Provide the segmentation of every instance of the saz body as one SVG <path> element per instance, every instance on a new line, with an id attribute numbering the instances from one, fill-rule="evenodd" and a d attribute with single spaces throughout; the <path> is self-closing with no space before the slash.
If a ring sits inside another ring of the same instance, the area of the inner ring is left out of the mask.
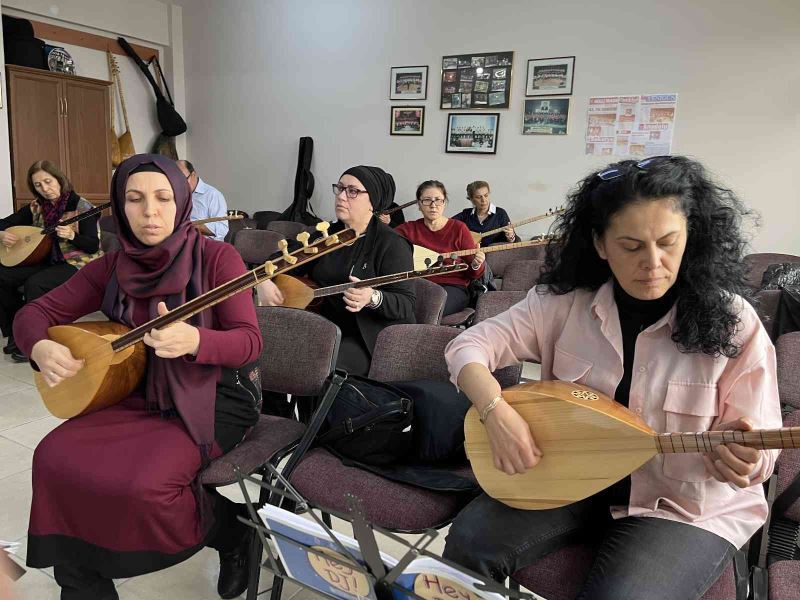
<path id="1" fill-rule="evenodd" d="M 542 455 L 539 464 L 523 473 L 511 476 L 495 468 L 487 434 L 474 406 L 468 411 L 465 421 L 465 449 L 479 483 L 488 495 L 514 508 L 533 510 L 556 508 L 584 499 L 610 486 L 630 474 L 658 454 L 708 452 L 721 443 L 735 443 L 760 449 L 800 448 L 800 427 L 750 431 L 708 431 L 693 433 L 656 433 L 639 417 L 604 394 L 583 385 L 559 381 L 543 381 L 522 384 L 503 390 L 503 397 L 528 423 Z"/>

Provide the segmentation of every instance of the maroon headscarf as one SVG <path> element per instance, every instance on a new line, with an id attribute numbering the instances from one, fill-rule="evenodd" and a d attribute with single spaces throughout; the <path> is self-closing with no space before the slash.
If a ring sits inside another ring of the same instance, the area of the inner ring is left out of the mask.
<path id="1" fill-rule="evenodd" d="M 161 155 L 141 154 L 129 158 L 119 165 L 112 179 L 111 192 L 113 214 L 122 248 L 117 259 L 115 275 L 108 284 L 102 309 L 109 318 L 133 327 L 132 317 L 135 306 L 146 302 L 150 318 L 158 317 L 157 304 L 163 300 L 170 310 L 206 292 L 203 274 L 203 253 L 205 241 L 190 220 L 192 209 L 191 192 L 185 177 L 174 161 Z M 177 413 L 200 448 L 203 464 L 208 462 L 214 437 L 216 387 L 221 367 L 195 364 L 181 358 L 167 359 L 157 357 L 152 349 L 147 346 L 148 358 L 146 381 L 146 399 L 149 408 L 169 417 Z M 146 246 L 135 237 L 125 214 L 125 191 L 128 178 L 134 171 L 159 171 L 167 177 L 173 190 L 177 207 L 173 233 L 156 246 Z M 193 317 L 189 322 L 198 327 L 211 327 L 211 312 L 206 310 Z"/>

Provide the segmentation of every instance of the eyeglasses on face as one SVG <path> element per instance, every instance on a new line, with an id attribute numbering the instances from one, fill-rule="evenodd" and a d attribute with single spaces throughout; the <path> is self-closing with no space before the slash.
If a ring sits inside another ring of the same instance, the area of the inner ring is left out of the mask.
<path id="1" fill-rule="evenodd" d="M 658 164 L 666 161 L 672 159 L 672 156 L 666 155 L 650 157 L 638 162 L 633 166 L 641 170 L 647 170 L 655 164 Z M 614 167 L 599 172 L 596 176 L 603 181 L 607 181 L 615 179 L 625 174 L 625 170 Z"/>
<path id="2" fill-rule="evenodd" d="M 337 183 L 332 185 L 332 190 L 335 196 L 345 193 L 347 198 L 352 200 L 357 198 L 359 194 L 368 192 L 365 190 L 361 190 L 353 186 L 343 186 Z"/>
<path id="3" fill-rule="evenodd" d="M 442 206 L 446 203 L 446 199 L 442 198 L 421 198 L 420 203 L 424 206 L 428 207 L 433 206 Z"/>

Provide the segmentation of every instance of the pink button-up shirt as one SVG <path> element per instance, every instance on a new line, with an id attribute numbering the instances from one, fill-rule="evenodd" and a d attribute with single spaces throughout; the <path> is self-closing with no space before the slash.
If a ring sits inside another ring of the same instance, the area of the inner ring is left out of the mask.
<path id="1" fill-rule="evenodd" d="M 748 417 L 756 429 L 782 426 L 778 393 L 774 348 L 751 305 L 736 297 L 740 320 L 735 337 L 742 350 L 736 358 L 717 357 L 696 353 L 681 353 L 672 339 L 676 307 L 637 337 L 628 407 L 657 432 L 699 432 L 740 417 Z M 623 375 L 623 341 L 611 281 L 594 292 L 578 290 L 562 295 L 537 293 L 535 287 L 524 300 L 503 313 L 476 325 L 455 338 L 446 348 L 446 358 L 453 383 L 465 364 L 480 363 L 491 371 L 526 360 L 540 362 L 542 380 L 556 379 L 586 384 L 612 397 Z M 629 506 L 613 506 L 612 517 L 642 516 L 663 518 L 687 523 L 713 532 L 740 548 L 766 520 L 767 507 L 761 483 L 770 476 L 779 451 L 762 451 L 759 466 L 751 477 L 752 485 L 743 489 L 714 480 L 705 469 L 701 454 L 660 454 L 632 473 Z"/>

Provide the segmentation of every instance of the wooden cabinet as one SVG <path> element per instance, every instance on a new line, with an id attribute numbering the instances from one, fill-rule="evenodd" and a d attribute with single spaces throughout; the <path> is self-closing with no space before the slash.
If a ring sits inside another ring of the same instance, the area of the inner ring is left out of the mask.
<path id="1" fill-rule="evenodd" d="M 55 162 L 69 178 L 78 194 L 96 204 L 108 201 L 111 175 L 111 156 L 109 140 L 110 120 L 109 82 L 16 66 L 7 65 L 9 113 L 12 170 L 15 210 L 34 199 L 26 183 L 27 170 L 35 161 L 47 159 Z"/>

